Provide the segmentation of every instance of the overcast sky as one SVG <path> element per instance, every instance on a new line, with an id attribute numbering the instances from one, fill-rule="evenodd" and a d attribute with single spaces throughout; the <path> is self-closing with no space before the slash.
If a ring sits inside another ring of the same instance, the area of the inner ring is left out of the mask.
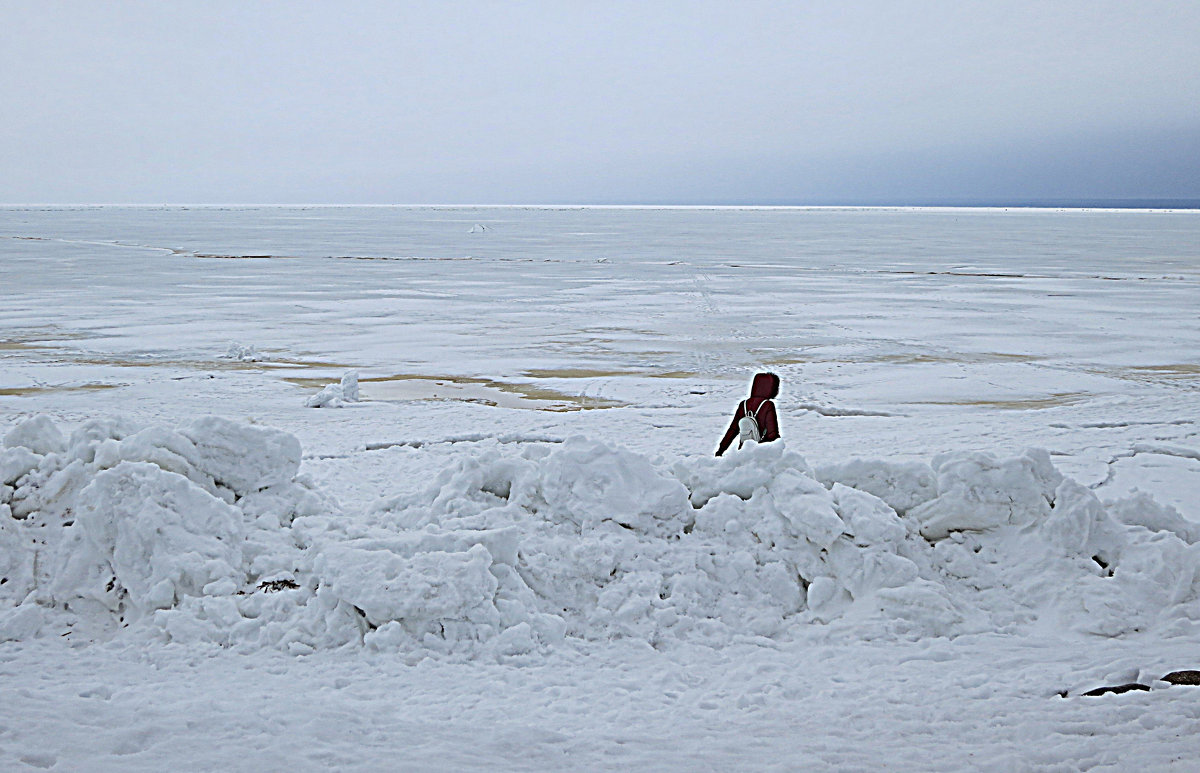
<path id="1" fill-rule="evenodd" d="M 597 2 L 491 3 L 0 2 L 0 202 L 257 203 L 526 203 L 531 202 L 860 203 L 1077 198 L 1200 198 L 1200 2 L 1065 0 L 982 2 Z"/>

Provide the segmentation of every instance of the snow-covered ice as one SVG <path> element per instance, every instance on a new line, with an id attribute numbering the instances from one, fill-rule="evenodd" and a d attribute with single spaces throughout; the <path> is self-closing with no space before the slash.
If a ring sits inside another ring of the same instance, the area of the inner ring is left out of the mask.
<path id="1" fill-rule="evenodd" d="M 8 715 L 0 719 L 0 767 L 71 769 L 613 769 L 1188 769 L 1198 750 L 1200 691 L 1160 681 L 1169 671 L 1200 668 L 1200 414 L 1196 407 L 1200 217 L 1194 213 L 748 210 L 292 209 L 5 209 L 0 216 L 0 279 L 10 291 L 0 314 L 0 674 Z M 782 441 L 710 455 L 755 368 L 780 372 Z M 1093 698 L 1080 693 L 1132 681 L 1152 689 Z M 409 391 L 357 393 L 363 384 L 406 383 Z M 434 383 L 479 387 L 420 392 Z"/>

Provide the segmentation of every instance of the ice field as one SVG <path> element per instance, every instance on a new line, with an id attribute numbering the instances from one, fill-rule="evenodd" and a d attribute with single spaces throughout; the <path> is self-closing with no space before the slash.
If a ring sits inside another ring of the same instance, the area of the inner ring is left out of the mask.
<path id="1" fill-rule="evenodd" d="M 1200 211 L 417 207 L 141 208 L 0 208 L 0 769 L 580 770 L 1193 770 L 1200 746 L 1200 689 L 1162 678 L 1200 665 Z M 757 369 L 779 373 L 782 440 L 713 458 L 713 450 Z M 1150 689 L 1091 697 L 1082 692 L 1130 682 Z"/>

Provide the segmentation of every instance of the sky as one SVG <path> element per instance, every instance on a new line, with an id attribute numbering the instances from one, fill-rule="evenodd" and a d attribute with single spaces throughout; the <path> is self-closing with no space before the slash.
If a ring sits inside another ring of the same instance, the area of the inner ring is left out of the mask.
<path id="1" fill-rule="evenodd" d="M 1200 2 L 1073 0 L 946 2 L 435 2 L 0 2 L 0 203 L 667 203 L 916 204 L 1088 199 L 1200 199 Z"/>

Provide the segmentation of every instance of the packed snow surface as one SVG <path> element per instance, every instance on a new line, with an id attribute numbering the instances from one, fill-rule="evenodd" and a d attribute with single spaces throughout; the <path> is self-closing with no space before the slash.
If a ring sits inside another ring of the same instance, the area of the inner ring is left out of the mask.
<path id="1" fill-rule="evenodd" d="M 0 769 L 467 769 L 1190 770 L 1200 749 L 1200 689 L 1162 680 L 1169 672 L 1200 668 L 1200 421 L 1196 401 L 1200 219 L 1195 213 L 288 209 L 5 210 L 0 221 L 0 324 L 0 738 Z M 758 368 L 780 373 L 782 441 L 711 456 L 732 409 Z M 1087 698 L 1083 692 L 1133 683 L 1149 689 Z"/>

